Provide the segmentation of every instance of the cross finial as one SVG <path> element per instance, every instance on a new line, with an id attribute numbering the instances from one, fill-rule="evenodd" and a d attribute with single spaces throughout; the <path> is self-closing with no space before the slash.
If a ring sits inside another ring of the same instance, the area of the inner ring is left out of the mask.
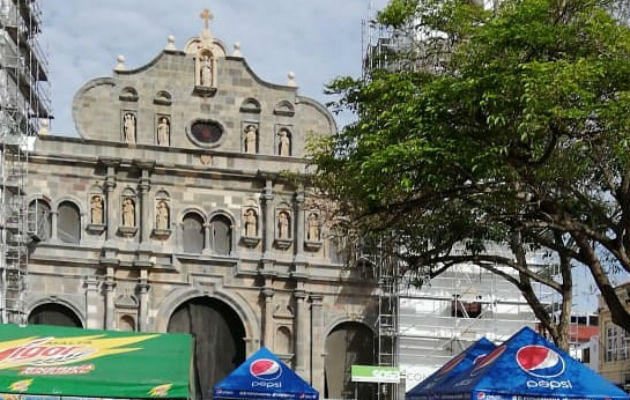
<path id="1" fill-rule="evenodd" d="M 203 19 L 204 20 L 205 30 L 208 30 L 209 28 L 209 21 L 213 19 L 213 15 L 211 13 L 209 9 L 205 8 L 201 13 L 200 15 L 201 19 Z"/>

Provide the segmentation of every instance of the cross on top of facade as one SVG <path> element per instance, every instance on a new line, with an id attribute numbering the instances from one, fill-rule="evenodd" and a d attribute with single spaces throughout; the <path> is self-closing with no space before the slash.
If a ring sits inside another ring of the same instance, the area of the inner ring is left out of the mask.
<path id="1" fill-rule="evenodd" d="M 213 19 L 213 16 L 209 9 L 205 8 L 200 14 L 200 18 L 204 20 L 205 31 L 209 29 L 209 21 Z"/>

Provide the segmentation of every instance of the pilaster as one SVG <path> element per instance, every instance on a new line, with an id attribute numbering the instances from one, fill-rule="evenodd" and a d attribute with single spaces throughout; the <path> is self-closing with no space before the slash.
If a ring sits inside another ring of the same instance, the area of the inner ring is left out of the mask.
<path id="1" fill-rule="evenodd" d="M 139 296 L 139 311 L 137 327 L 138 325 L 138 331 L 148 331 L 148 324 L 149 306 L 150 308 L 149 299 L 149 292 L 150 286 L 148 282 L 148 273 L 147 269 L 142 269 L 140 272 L 140 276 L 138 280 L 137 287 L 137 292 Z"/>
<path id="2" fill-rule="evenodd" d="M 296 302 L 296 338 L 295 342 L 296 370 L 306 381 L 310 380 L 310 371 L 307 369 L 309 352 L 308 353 L 309 334 L 308 336 L 309 318 L 306 303 L 306 292 L 301 289 L 296 289 L 293 294 Z"/>
<path id="3" fill-rule="evenodd" d="M 103 282 L 103 286 L 105 298 L 105 321 L 104 328 L 110 330 L 115 328 L 114 323 L 115 325 L 115 307 L 114 303 L 115 297 L 115 290 L 116 284 L 114 274 L 114 267 L 107 267 L 107 272 L 105 278 Z"/>
<path id="4" fill-rule="evenodd" d="M 323 309 L 322 305 L 323 297 L 322 295 L 311 294 L 309 297 L 311 304 L 311 340 L 312 344 L 311 349 L 311 385 L 321 393 L 324 393 L 324 387 L 325 383 L 324 378 L 324 365 L 325 349 L 322 348 L 324 341 L 324 330 Z"/>
<path id="5" fill-rule="evenodd" d="M 103 328 L 101 324 L 102 320 L 99 320 L 99 295 L 98 291 L 99 287 L 99 281 L 93 276 L 89 276 L 84 279 L 84 283 L 86 299 L 86 328 L 91 329 L 101 329 Z"/>

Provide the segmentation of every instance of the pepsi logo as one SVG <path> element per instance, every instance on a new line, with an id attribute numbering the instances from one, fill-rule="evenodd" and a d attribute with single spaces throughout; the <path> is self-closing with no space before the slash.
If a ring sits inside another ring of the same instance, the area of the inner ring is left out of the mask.
<path id="1" fill-rule="evenodd" d="M 460 364 L 463 359 L 464 359 L 466 354 L 462 353 L 449 361 L 438 371 L 438 376 L 442 376 L 453 370 L 456 366 Z"/>
<path id="2" fill-rule="evenodd" d="M 506 349 L 506 345 L 501 345 L 494 350 L 490 353 L 479 360 L 478 360 L 470 374 L 471 376 L 475 376 L 482 370 L 486 367 L 490 365 L 500 357 Z"/>
<path id="3" fill-rule="evenodd" d="M 478 392 L 476 396 L 478 400 L 481 400 L 485 398 L 485 393 L 483 392 Z"/>
<path id="4" fill-rule="evenodd" d="M 282 373 L 282 369 L 280 365 L 276 361 L 269 359 L 260 359 L 255 361 L 251 364 L 249 369 L 251 375 L 257 378 L 264 380 L 275 380 L 279 378 Z"/>
<path id="5" fill-rule="evenodd" d="M 533 376 L 541 378 L 552 378 L 561 375 L 565 369 L 565 363 L 562 357 L 555 351 L 547 347 L 539 345 L 530 345 L 520 348 L 516 354 L 516 360 L 521 369 Z"/>

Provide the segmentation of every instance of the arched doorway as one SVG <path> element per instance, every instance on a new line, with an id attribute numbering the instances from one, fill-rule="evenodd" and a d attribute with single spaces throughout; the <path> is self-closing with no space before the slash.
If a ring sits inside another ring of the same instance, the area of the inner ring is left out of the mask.
<path id="1" fill-rule="evenodd" d="M 35 307 L 30 313 L 28 317 L 28 324 L 38 324 L 73 327 L 83 328 L 82 322 L 75 312 L 68 307 L 57 303 L 47 303 Z"/>
<path id="2" fill-rule="evenodd" d="M 355 384 L 351 382 L 351 368 L 352 364 L 361 365 L 375 365 L 374 336 L 372 330 L 364 324 L 356 322 L 344 322 L 335 327 L 326 338 L 325 348 L 326 352 L 325 365 L 325 390 L 324 397 L 338 399 L 355 398 Z M 374 399 L 376 394 L 376 385 L 363 383 L 358 385 L 358 399 Z"/>
<path id="3" fill-rule="evenodd" d="M 242 322 L 234 310 L 224 303 L 216 299 L 205 297 L 200 297 L 188 301 L 179 306 L 172 315 L 167 328 L 168 332 L 191 333 L 195 339 L 194 354 L 194 382 L 197 398 L 204 399 L 212 399 L 212 387 L 226 376 L 245 360 L 245 330 Z"/>

